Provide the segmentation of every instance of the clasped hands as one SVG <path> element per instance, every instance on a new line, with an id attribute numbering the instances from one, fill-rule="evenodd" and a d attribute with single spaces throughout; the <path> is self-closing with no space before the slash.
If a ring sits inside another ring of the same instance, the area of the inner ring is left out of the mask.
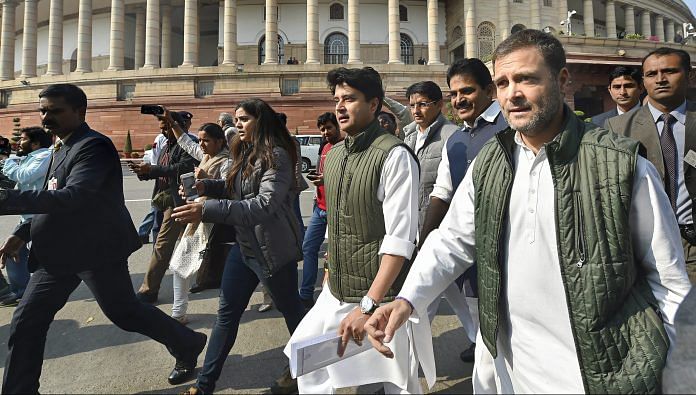
<path id="1" fill-rule="evenodd" d="M 356 344 L 361 345 L 366 333 L 369 340 L 375 349 L 388 358 L 393 358 L 394 355 L 392 351 L 386 344 L 390 343 L 395 333 L 409 318 L 412 312 L 410 304 L 401 298 L 380 307 L 371 315 L 366 315 L 361 312 L 358 306 L 342 320 L 338 330 L 338 335 L 342 337 L 341 344 L 338 351 L 338 355 L 342 356 L 349 341 L 352 339 Z"/>

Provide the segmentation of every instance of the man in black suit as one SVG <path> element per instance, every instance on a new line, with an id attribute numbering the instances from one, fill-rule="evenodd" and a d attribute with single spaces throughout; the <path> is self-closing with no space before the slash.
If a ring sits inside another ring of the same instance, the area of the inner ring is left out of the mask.
<path id="1" fill-rule="evenodd" d="M 591 122 L 599 126 L 604 127 L 607 120 L 640 107 L 640 100 L 644 90 L 641 71 L 630 67 L 622 66 L 618 66 L 610 73 L 610 82 L 608 89 L 612 99 L 616 103 L 616 107 L 604 113 L 592 117 Z"/>
<path id="2" fill-rule="evenodd" d="M 206 335 L 188 329 L 158 309 L 141 303 L 136 299 L 127 266 L 128 255 L 142 246 L 124 202 L 122 173 L 118 154 L 110 139 L 91 129 L 85 122 L 87 99 L 82 89 L 70 84 L 50 85 L 40 93 L 40 111 L 43 127 L 57 137 L 49 171 L 43 189 L 38 191 L 0 190 L 0 214 L 35 214 L 31 223 L 18 228 L 12 241 L 7 242 L 0 253 L 10 255 L 25 242 L 33 241 L 28 264 L 32 275 L 24 295 L 14 313 L 8 341 L 9 350 L 5 366 L 2 393 L 37 393 L 47 332 L 55 314 L 64 306 L 70 295 L 83 280 L 88 286 L 105 315 L 123 330 L 144 334 L 165 345 L 177 361 L 169 379 L 170 383 L 177 384 L 192 376 L 199 355 L 206 343 Z"/>

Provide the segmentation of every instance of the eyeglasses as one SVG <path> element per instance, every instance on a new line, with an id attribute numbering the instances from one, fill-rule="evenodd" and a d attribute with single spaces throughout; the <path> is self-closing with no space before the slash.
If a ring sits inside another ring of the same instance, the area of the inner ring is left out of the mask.
<path id="1" fill-rule="evenodd" d="M 433 100 L 435 101 L 425 102 L 418 102 L 413 104 L 409 104 L 410 109 L 414 109 L 418 108 L 418 109 L 430 107 L 431 106 L 438 102 L 438 100 Z"/>

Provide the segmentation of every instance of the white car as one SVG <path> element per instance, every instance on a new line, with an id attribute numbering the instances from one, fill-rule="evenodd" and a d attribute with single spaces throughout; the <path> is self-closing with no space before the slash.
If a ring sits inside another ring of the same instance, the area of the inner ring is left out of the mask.
<path id="1" fill-rule="evenodd" d="M 320 135 L 297 135 L 296 137 L 300 143 L 301 147 L 302 172 L 308 172 L 312 168 L 316 168 L 319 160 L 319 149 L 322 138 Z"/>

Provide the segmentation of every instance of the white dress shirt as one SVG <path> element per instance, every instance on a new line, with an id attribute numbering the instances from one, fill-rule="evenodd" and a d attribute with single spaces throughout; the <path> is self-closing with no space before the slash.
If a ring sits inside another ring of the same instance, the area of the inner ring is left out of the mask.
<path id="1" fill-rule="evenodd" d="M 435 197 L 445 202 L 449 203 L 451 200 L 454 193 L 447 150 L 447 144 L 445 143 L 442 150 L 442 158 L 438 167 L 436 180 L 432 191 L 429 197 Z M 495 99 L 484 112 L 477 117 L 472 126 L 465 122 L 466 129 L 474 129 L 478 126 L 480 118 L 490 123 L 494 123 L 501 110 L 499 103 Z M 469 165 L 470 165 L 474 158 L 470 158 Z M 461 132 L 467 133 L 469 131 L 465 130 Z M 459 133 L 460 131 L 455 132 Z"/>
<path id="2" fill-rule="evenodd" d="M 627 112 L 623 111 L 617 104 L 616 110 L 617 108 L 617 116 L 625 113 Z M 640 108 L 640 102 L 638 102 L 635 106 L 631 108 L 628 112 L 630 112 L 639 108 Z"/>
<path id="3" fill-rule="evenodd" d="M 531 392 L 584 393 L 561 275 L 556 242 L 555 195 L 548 161 L 544 148 L 535 156 L 518 137 L 513 159 L 515 170 L 506 231 L 500 325 L 498 336 L 498 355 L 495 359 L 493 371 L 475 368 L 474 391 L 481 392 L 476 383 L 494 381 L 499 393 Z M 645 159 L 639 156 L 636 166 L 630 219 L 635 261 L 640 265 L 659 304 L 669 338 L 674 339 L 673 323 L 676 310 L 691 287 L 686 274 L 680 234 L 657 170 Z M 412 321 L 423 317 L 430 302 L 473 263 L 475 257 L 474 190 L 472 171 L 468 171 L 452 200 L 452 205 L 439 228 L 433 231 L 422 246 L 400 293 L 415 306 Z M 493 358 L 486 348 L 477 351 L 477 362 Z M 421 354 L 420 347 L 427 342 L 416 339 L 417 354 Z"/>
<path id="4" fill-rule="evenodd" d="M 685 184 L 684 170 L 685 142 L 686 128 L 685 130 L 686 114 L 686 101 L 670 113 L 676 120 L 672 126 L 673 134 L 676 142 L 678 163 L 677 176 L 678 193 L 676 203 L 676 212 L 677 222 L 682 225 L 693 224 L 691 201 L 688 191 Z M 665 123 L 659 117 L 663 114 L 648 102 L 648 106 L 656 126 L 658 133 L 660 137 Z"/>

